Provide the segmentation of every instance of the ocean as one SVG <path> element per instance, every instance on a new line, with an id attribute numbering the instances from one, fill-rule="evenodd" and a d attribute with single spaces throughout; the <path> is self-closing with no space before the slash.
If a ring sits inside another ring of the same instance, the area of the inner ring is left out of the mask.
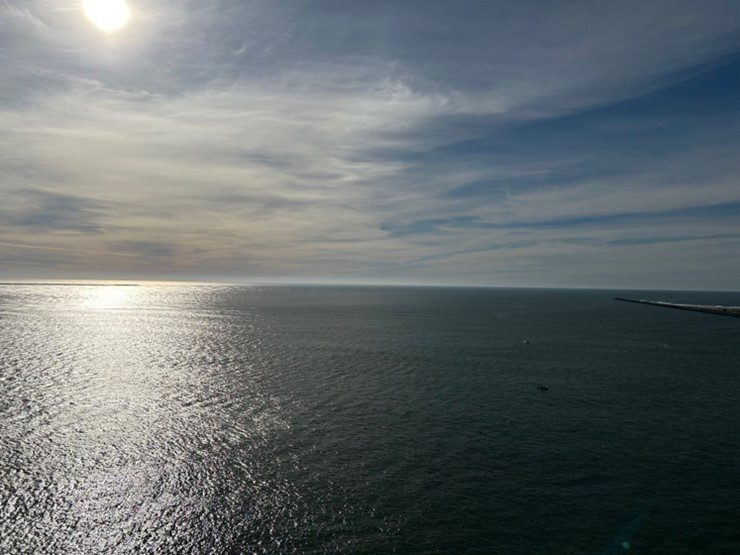
<path id="1" fill-rule="evenodd" d="M 615 302 L 614 295 L 692 303 L 740 305 L 740 293 L 705 293 L 396 287 L 153 285 L 132 286 L 0 285 L 0 553 L 672 553 L 739 553 L 740 320 Z"/>

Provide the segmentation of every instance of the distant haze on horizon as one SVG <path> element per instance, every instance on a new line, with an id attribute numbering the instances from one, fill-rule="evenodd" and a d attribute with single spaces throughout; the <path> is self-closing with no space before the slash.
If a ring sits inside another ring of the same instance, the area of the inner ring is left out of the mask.
<path id="1" fill-rule="evenodd" d="M 740 1 L 523 2 L 131 0 L 128 24 L 109 34 L 90 24 L 78 0 L 4 0 L 0 12 L 0 281 L 86 279 L 386 283 L 668 289 L 739 290 L 740 282 Z"/>

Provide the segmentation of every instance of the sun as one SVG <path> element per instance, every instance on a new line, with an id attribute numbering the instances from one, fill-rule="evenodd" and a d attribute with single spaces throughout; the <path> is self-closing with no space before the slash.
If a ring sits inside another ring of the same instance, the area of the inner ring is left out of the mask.
<path id="1" fill-rule="evenodd" d="M 104 32 L 111 33 L 119 30 L 126 25 L 130 17 L 130 9 L 126 0 L 83 0 L 82 5 L 85 14 L 90 21 Z"/>

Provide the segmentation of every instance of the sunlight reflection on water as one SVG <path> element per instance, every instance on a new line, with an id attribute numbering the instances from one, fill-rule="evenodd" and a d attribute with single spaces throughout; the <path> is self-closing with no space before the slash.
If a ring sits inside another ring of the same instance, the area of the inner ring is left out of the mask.
<path id="1" fill-rule="evenodd" d="M 132 303 L 136 295 L 141 290 L 135 286 L 110 285 L 112 286 L 94 286 L 84 287 L 83 294 L 80 304 L 82 308 L 97 309 L 101 310 L 106 309 L 115 309 L 124 308 Z"/>
<path id="2" fill-rule="evenodd" d="M 207 549 L 237 532 L 240 517 L 272 522 L 295 506 L 290 489 L 269 469 L 269 440 L 283 428 L 279 398 L 262 391 L 245 346 L 251 345 L 249 322 L 242 318 L 236 323 L 241 342 L 233 344 L 233 323 L 192 304 L 204 291 L 193 288 L 91 286 L 24 291 L 35 298 L 33 319 L 16 313 L 20 324 L 3 337 L 4 350 L 17 356 L 1 369 L 12 385 L 3 408 L 12 415 L 12 426 L 4 429 L 2 449 L 9 449 L 16 477 L 10 484 L 19 501 L 2 509 L 2 517 L 27 546 L 69 552 L 78 551 L 194 548 Z M 48 305 L 39 310 L 38 293 L 47 294 Z M 232 505 L 247 501 L 249 510 L 241 514 Z M 259 529 L 257 536 L 278 526 L 274 523 Z M 224 479 L 235 480 L 228 491 Z"/>

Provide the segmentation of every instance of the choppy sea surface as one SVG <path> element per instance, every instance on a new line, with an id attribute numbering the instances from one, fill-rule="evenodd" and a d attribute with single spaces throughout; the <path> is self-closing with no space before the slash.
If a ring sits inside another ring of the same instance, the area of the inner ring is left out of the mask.
<path id="1" fill-rule="evenodd" d="M 740 320 L 615 302 L 610 297 L 630 292 L 539 290 L 363 287 L 174 286 L 148 285 L 133 287 L 0 285 L 0 553 L 240 553 L 263 552 L 617 553 L 739 553 Z M 636 296 L 677 302 L 740 305 L 740 293 L 631 293 Z"/>

